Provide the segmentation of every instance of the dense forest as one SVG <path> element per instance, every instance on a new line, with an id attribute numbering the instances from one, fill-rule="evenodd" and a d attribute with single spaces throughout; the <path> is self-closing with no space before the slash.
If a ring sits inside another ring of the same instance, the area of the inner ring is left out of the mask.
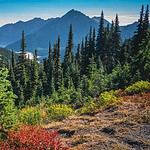
<path id="1" fill-rule="evenodd" d="M 67 45 L 64 58 L 61 61 L 60 55 L 61 47 L 60 43 L 61 37 L 58 36 L 58 39 L 52 48 L 49 42 L 48 57 L 41 62 L 38 61 L 38 51 L 35 49 L 34 60 L 29 60 L 26 54 L 26 44 L 24 31 L 22 32 L 21 51 L 19 58 L 16 61 L 14 52 L 12 52 L 12 59 L 9 68 L 9 79 L 13 87 L 13 91 L 18 98 L 16 99 L 15 103 L 17 107 L 23 107 L 26 105 L 30 105 L 30 106 L 38 104 L 43 101 L 58 103 L 73 104 L 75 108 L 82 107 L 88 97 L 94 98 L 104 91 L 112 89 L 119 89 L 140 80 L 150 80 L 150 41 L 149 18 L 149 6 L 147 6 L 144 13 L 144 6 L 142 6 L 138 23 L 138 28 L 133 38 L 123 41 L 121 40 L 118 14 L 110 26 L 104 27 L 104 14 L 102 11 L 98 32 L 91 28 L 90 29 L 89 33 L 78 46 L 76 54 L 73 53 L 74 44 L 73 43 L 73 28 L 71 24 L 70 26 Z"/>
<path id="2" fill-rule="evenodd" d="M 74 33 L 72 24 L 68 30 L 68 42 L 65 49 L 65 54 L 62 60 L 60 55 L 61 47 L 61 37 L 58 35 L 58 39 L 53 46 L 48 42 L 48 57 L 40 61 L 38 55 L 38 50 L 35 50 L 34 57 L 32 60 L 28 58 L 26 51 L 27 45 L 24 31 L 22 31 L 21 52 L 16 56 L 15 52 L 12 51 L 11 56 L 11 60 L 9 63 L 1 62 L 0 79 L 0 84 L 1 88 L 0 93 L 0 105 L 2 117 L 0 119 L 0 128 L 8 129 L 15 121 L 17 116 L 14 115 L 16 109 L 20 110 L 27 107 L 35 107 L 41 105 L 63 105 L 65 110 L 71 111 L 71 109 L 79 109 L 86 106 L 84 105 L 93 103 L 98 100 L 100 94 L 106 91 L 124 89 L 130 85 L 138 81 L 150 81 L 150 39 L 149 16 L 149 4 L 146 7 L 142 6 L 138 23 L 137 30 L 132 38 L 124 41 L 122 41 L 120 34 L 119 18 L 118 13 L 110 25 L 106 27 L 104 25 L 104 14 L 102 10 L 98 31 L 91 27 L 86 37 L 78 44 L 76 53 L 74 53 Z"/>

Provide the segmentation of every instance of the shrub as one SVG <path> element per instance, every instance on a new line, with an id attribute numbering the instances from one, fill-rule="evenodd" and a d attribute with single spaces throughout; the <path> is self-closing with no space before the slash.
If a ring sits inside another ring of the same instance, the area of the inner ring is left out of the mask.
<path id="1" fill-rule="evenodd" d="M 47 108 L 47 114 L 49 119 L 54 120 L 62 120 L 68 117 L 73 114 L 73 109 L 69 106 L 68 105 L 56 104 L 57 105 L 52 105 Z"/>
<path id="2" fill-rule="evenodd" d="M 100 104 L 101 106 L 105 106 L 110 104 L 110 105 L 115 103 L 119 101 L 119 99 L 117 95 L 118 93 L 118 91 L 110 90 L 112 91 L 107 92 L 107 91 L 102 93 L 100 96 Z"/>
<path id="3" fill-rule="evenodd" d="M 4 150 L 34 150 L 38 149 L 43 150 L 49 149 L 52 150 L 67 150 L 67 148 L 63 147 L 61 143 L 57 132 L 51 132 L 47 130 L 40 127 L 28 126 L 23 126 L 17 131 L 10 131 L 6 140 L 0 142 L 0 148 Z"/>
<path id="4" fill-rule="evenodd" d="M 112 73 L 107 76 L 107 77 L 108 82 L 107 80 L 108 87 L 109 89 L 113 89 L 124 88 L 124 87 L 129 85 L 131 81 L 131 69 L 129 64 L 125 64 L 123 65 L 119 65 L 115 67 L 112 71 Z"/>
<path id="5" fill-rule="evenodd" d="M 50 104 L 61 104 L 70 105 L 74 108 L 76 109 L 77 108 L 83 106 L 83 102 L 84 104 L 81 94 L 82 93 L 78 90 L 76 90 L 72 88 L 73 89 L 69 89 L 61 88 L 58 92 L 54 92 L 51 96 L 47 103 Z"/>
<path id="6" fill-rule="evenodd" d="M 16 124 L 17 120 L 16 113 L 16 109 L 14 103 L 14 102 L 16 98 L 16 97 L 13 92 L 12 89 L 12 87 L 10 81 L 7 80 L 8 74 L 8 70 L 6 69 L 0 69 L 0 129 L 3 128 L 1 129 L 5 130 L 12 127 Z"/>
<path id="7" fill-rule="evenodd" d="M 83 107 L 77 110 L 78 113 L 81 114 L 90 114 L 95 112 L 99 109 L 107 105 L 113 105 L 121 100 L 120 99 L 118 96 L 118 92 L 119 94 L 120 90 L 116 90 L 116 91 L 113 90 L 108 92 L 107 91 L 102 93 L 101 94 L 99 98 L 94 100 L 90 98 L 87 101 Z"/>
<path id="8" fill-rule="evenodd" d="M 19 121 L 24 124 L 30 125 L 34 125 L 39 124 L 42 122 L 43 118 L 43 114 L 41 110 L 39 108 L 35 107 L 29 107 L 25 108 L 21 110 L 20 109 L 19 117 Z"/>
<path id="9" fill-rule="evenodd" d="M 94 101 L 90 101 L 86 103 L 85 104 L 82 108 L 81 108 L 77 110 L 77 114 L 78 113 L 82 115 L 85 114 L 89 114 L 93 113 L 97 110 L 98 106 Z"/>
<path id="10" fill-rule="evenodd" d="M 150 82 L 146 81 L 139 81 L 134 84 L 126 88 L 125 91 L 127 94 L 132 94 L 130 95 L 135 94 L 136 94 L 144 92 L 150 91 Z"/>

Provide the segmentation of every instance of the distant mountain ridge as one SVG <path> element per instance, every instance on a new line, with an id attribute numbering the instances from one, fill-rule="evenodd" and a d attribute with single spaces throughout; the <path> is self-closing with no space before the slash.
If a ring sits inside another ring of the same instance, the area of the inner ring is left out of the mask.
<path id="1" fill-rule="evenodd" d="M 73 27 L 74 37 L 74 45 L 77 45 L 89 32 L 90 27 L 92 27 L 96 29 L 97 32 L 99 24 L 100 17 L 95 17 L 91 18 L 87 16 L 79 11 L 72 9 L 63 16 L 59 18 L 53 18 L 45 20 L 40 18 L 35 18 L 26 22 L 24 22 L 20 21 L 14 24 L 8 24 L 0 28 L 0 45 L 4 45 L 9 49 L 13 49 L 19 52 L 20 48 L 21 30 L 25 30 L 26 35 L 27 49 L 28 50 L 32 52 L 34 49 L 38 49 L 39 55 L 43 55 L 41 56 L 47 55 L 47 49 L 49 41 L 53 44 L 57 39 L 58 35 L 60 35 L 61 39 L 62 55 L 64 52 L 68 37 L 69 26 L 71 23 Z M 122 26 L 121 29 L 121 33 L 122 39 L 126 39 L 133 36 L 133 34 L 136 30 L 137 22 L 134 23 L 126 26 Z M 105 22 L 105 27 L 107 24 L 112 25 L 106 19 Z"/>
<path id="2" fill-rule="evenodd" d="M 44 20 L 40 18 L 35 18 L 33 19 L 26 22 L 20 21 L 19 21 L 13 24 L 9 24 L 5 25 L 0 28 L 0 45 L 7 45 L 17 41 L 17 40 L 21 38 L 20 37 L 22 30 L 25 30 L 26 33 L 29 34 L 33 33 L 39 30 L 39 28 L 43 26 L 47 21 Z"/>

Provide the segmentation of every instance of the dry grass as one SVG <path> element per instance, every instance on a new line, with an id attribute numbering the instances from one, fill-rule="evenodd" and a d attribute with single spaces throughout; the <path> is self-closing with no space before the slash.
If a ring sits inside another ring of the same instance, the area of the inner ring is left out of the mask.
<path id="1" fill-rule="evenodd" d="M 99 111 L 95 115 L 72 116 L 68 119 L 64 120 L 61 122 L 53 122 L 45 126 L 47 128 L 55 129 L 59 131 L 64 130 L 69 133 L 73 133 L 69 137 L 65 137 L 62 135 L 63 140 L 68 143 L 72 150 L 127 150 L 136 149 L 141 148 L 139 149 L 149 150 L 150 144 L 149 134 L 150 124 L 150 93 L 143 94 L 130 96 L 122 96 L 122 102 L 116 106 L 112 106 Z"/>

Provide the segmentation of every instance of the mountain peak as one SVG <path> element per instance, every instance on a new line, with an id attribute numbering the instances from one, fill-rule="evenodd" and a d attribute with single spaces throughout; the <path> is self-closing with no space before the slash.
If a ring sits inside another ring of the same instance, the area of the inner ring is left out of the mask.
<path id="1" fill-rule="evenodd" d="M 86 16 L 86 15 L 79 11 L 74 9 L 72 9 L 66 13 L 63 17 L 67 17 L 80 16 Z"/>

